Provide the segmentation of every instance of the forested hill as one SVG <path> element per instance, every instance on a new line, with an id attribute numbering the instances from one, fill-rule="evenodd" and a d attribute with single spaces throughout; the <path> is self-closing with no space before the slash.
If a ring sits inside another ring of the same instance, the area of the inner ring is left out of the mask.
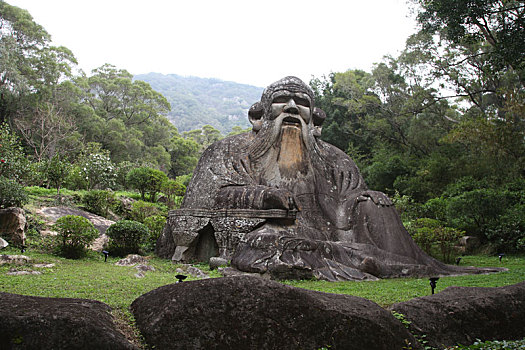
<path id="1" fill-rule="evenodd" d="M 142 80 L 150 84 L 152 88 L 165 96 L 171 105 L 171 112 L 167 115 L 171 122 L 178 128 L 179 132 L 188 131 L 199 128 L 207 124 L 212 126 L 219 130 L 225 135 L 235 126 L 248 127 L 247 111 L 253 103 L 260 99 L 263 88 L 216 79 L 192 77 L 185 77 L 174 74 L 149 73 L 133 76 L 137 80 Z"/>

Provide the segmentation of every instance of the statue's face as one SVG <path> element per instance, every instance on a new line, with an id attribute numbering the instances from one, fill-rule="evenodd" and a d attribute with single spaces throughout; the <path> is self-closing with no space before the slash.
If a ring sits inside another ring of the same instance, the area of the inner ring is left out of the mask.
<path id="1" fill-rule="evenodd" d="M 292 92 L 285 90 L 280 90 L 275 92 L 272 96 L 270 119 L 274 120 L 278 118 L 282 121 L 283 126 L 289 125 L 301 128 L 302 124 L 309 124 L 312 118 L 312 104 L 310 98 L 306 93 L 298 92 Z"/>

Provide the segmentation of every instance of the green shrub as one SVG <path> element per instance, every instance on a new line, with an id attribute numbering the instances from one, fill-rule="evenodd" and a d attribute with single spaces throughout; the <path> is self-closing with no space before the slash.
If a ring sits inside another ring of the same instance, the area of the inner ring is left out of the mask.
<path id="1" fill-rule="evenodd" d="M 445 226 L 438 220 L 427 218 L 422 218 L 414 221 L 407 225 L 407 229 L 416 243 L 429 254 L 431 254 L 431 248 L 435 245 L 437 245 L 440 251 L 442 260 L 448 263 L 452 262 L 452 254 L 454 251 L 454 247 L 458 241 L 466 232 L 454 228 Z"/>
<path id="2" fill-rule="evenodd" d="M 74 190 L 84 190 L 87 188 L 88 184 L 85 176 L 81 167 L 77 165 L 76 165 L 71 168 L 70 169 L 67 177 L 65 181 L 64 187 Z"/>
<path id="3" fill-rule="evenodd" d="M 133 169 L 136 165 L 131 162 L 127 161 L 123 161 L 119 163 L 118 164 L 116 168 L 116 182 L 119 187 L 124 190 L 129 189 L 129 185 L 126 180 L 126 177 L 129 171 Z"/>
<path id="4" fill-rule="evenodd" d="M 506 210 L 501 216 L 497 225 L 487 231 L 487 237 L 489 241 L 496 250 L 500 252 L 507 252 L 511 253 L 514 252 L 525 251 L 525 204 L 518 204 Z"/>
<path id="5" fill-rule="evenodd" d="M 167 215 L 167 209 L 164 205 L 147 202 L 138 200 L 132 203 L 132 207 L 130 212 L 128 214 L 128 219 L 136 221 L 143 223 L 146 218 L 151 216 L 158 215 Z"/>
<path id="6" fill-rule="evenodd" d="M 123 256 L 130 254 L 139 253 L 141 247 L 147 240 L 149 233 L 148 228 L 143 224 L 139 222 L 128 220 L 121 220 L 112 225 L 107 229 L 106 234 L 109 238 L 107 248 L 112 255 Z"/>
<path id="7" fill-rule="evenodd" d="M 13 180 L 0 176 L 0 208 L 15 207 L 21 207 L 28 202 L 28 197 L 27 193 L 22 185 L 20 185 L 17 181 Z"/>
<path id="8" fill-rule="evenodd" d="M 55 231 L 57 231 L 56 242 L 57 242 L 56 253 L 61 256 L 75 259 L 83 257 L 85 255 L 87 246 L 93 242 L 98 237 L 99 233 L 94 227 L 92 223 L 87 219 L 81 216 L 68 215 L 58 219 L 54 226 Z"/>
<path id="9" fill-rule="evenodd" d="M 163 230 L 167 220 L 165 216 L 159 215 L 150 216 L 144 219 L 144 224 L 149 228 L 149 235 L 147 240 L 143 247 L 147 251 L 154 251 L 155 249 L 156 243 L 161 234 Z"/>
<path id="10" fill-rule="evenodd" d="M 86 210 L 101 216 L 107 217 L 110 209 L 115 205 L 115 195 L 113 192 L 105 190 L 92 190 L 85 193 L 82 197 L 82 202 Z"/>

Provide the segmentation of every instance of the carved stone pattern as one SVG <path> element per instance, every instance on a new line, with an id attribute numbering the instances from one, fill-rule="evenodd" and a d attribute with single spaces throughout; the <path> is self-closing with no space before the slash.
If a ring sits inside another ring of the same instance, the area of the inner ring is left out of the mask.
<path id="1" fill-rule="evenodd" d="M 246 243 L 245 235 L 252 230 L 266 221 L 264 219 L 248 218 L 220 217 L 211 219 L 211 223 L 215 231 L 215 236 L 219 249 L 220 257 L 229 260 L 233 254 L 239 243 Z"/>

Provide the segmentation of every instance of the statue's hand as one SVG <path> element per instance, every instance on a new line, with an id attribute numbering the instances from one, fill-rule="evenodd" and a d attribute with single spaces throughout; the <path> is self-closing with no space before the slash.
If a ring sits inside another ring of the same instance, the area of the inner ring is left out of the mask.
<path id="1" fill-rule="evenodd" d="M 376 191 L 367 190 L 363 192 L 356 198 L 357 202 L 365 201 L 371 199 L 374 203 L 375 204 L 381 206 L 390 206 L 393 204 L 392 202 L 387 195 L 381 192 L 377 191 Z"/>
<path id="2" fill-rule="evenodd" d="M 263 209 L 286 209 L 284 210 L 294 209 L 296 206 L 292 193 L 288 190 L 276 188 L 268 188 L 264 190 L 263 199 Z"/>

